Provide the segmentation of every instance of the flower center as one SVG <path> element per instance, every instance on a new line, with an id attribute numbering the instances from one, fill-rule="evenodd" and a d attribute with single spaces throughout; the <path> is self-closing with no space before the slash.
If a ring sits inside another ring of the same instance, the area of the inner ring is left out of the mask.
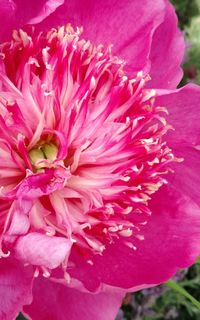
<path id="1" fill-rule="evenodd" d="M 29 151 L 29 156 L 32 164 L 36 169 L 40 169 L 44 167 L 45 167 L 45 161 L 43 160 L 48 160 L 52 161 L 56 160 L 57 155 L 58 153 L 58 149 L 56 145 L 52 143 L 42 143 L 38 146 L 33 148 Z"/>

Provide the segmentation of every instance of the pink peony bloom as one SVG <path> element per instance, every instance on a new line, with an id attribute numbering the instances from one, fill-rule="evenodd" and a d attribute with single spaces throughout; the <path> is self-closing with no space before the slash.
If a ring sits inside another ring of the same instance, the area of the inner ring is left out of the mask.
<path id="1" fill-rule="evenodd" d="M 6 31 L 1 30 L 0 61 L 0 179 L 0 320 L 13 320 L 22 309 L 29 319 L 52 320 L 114 320 L 125 291 L 134 291 L 159 284 L 170 278 L 178 269 L 191 265 L 200 253 L 200 194 L 199 190 L 200 144 L 199 110 L 200 88 L 192 84 L 177 90 L 176 87 L 182 76 L 180 65 L 184 52 L 184 40 L 177 27 L 177 19 L 173 8 L 167 0 L 83 1 L 46 0 L 33 2 L 19 1 L 1 1 L 0 9 L 1 19 Z"/>

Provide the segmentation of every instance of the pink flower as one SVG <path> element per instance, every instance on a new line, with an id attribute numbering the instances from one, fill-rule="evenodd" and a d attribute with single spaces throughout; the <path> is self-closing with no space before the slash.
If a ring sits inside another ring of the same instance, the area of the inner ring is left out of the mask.
<path id="1" fill-rule="evenodd" d="M 200 147 L 199 110 L 200 90 L 198 86 L 189 85 L 180 89 L 175 89 L 182 76 L 180 65 L 184 51 L 183 37 L 177 28 L 177 20 L 173 8 L 168 1 L 161 0 L 123 1 L 44 1 L 31 2 L 26 10 L 27 1 L 1 1 L 1 19 L 7 30 L 1 35 L 0 96 L 0 204 L 1 208 L 0 219 L 0 320 L 13 320 L 21 310 L 31 319 L 49 320 L 54 319 L 113 320 L 126 291 L 133 291 L 163 283 L 179 269 L 191 265 L 200 252 L 200 204 L 199 183 Z"/>

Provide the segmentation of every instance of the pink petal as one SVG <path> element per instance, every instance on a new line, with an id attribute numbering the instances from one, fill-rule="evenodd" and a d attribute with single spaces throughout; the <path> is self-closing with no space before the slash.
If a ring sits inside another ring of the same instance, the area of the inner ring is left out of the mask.
<path id="1" fill-rule="evenodd" d="M 110 291 L 97 294 L 84 293 L 74 289 L 71 289 L 63 285 L 56 284 L 46 279 L 41 278 L 37 278 L 34 283 L 33 293 L 34 297 L 33 303 L 31 305 L 24 308 L 25 313 L 29 315 L 31 319 L 50 320 L 106 320 L 114 320 L 120 306 L 125 292 L 110 290 Z M 42 297 L 40 296 L 42 291 Z"/>
<path id="2" fill-rule="evenodd" d="M 183 74 L 182 70 L 180 66 L 183 59 L 184 51 L 185 47 L 183 34 L 178 30 L 177 25 L 177 19 L 174 8 L 169 2 L 170 1 L 166 1 L 166 10 L 164 22 L 159 26 L 153 36 L 150 55 L 151 67 L 150 75 L 152 80 L 149 84 L 152 88 L 175 88 L 181 80 Z"/>
<path id="3" fill-rule="evenodd" d="M 184 158 L 184 162 L 174 165 L 175 174 L 171 175 L 170 183 L 187 195 L 200 206 L 200 190 L 199 186 L 200 182 L 200 173 L 199 175 L 200 162 L 200 107 L 199 103 L 200 99 L 200 89 L 198 86 L 190 84 L 174 92 L 164 92 L 157 100 L 157 104 L 166 106 L 170 112 L 169 119 L 170 124 L 172 124 L 175 129 L 174 131 L 170 130 L 168 134 L 168 144 L 173 149 L 176 156 Z"/>
<path id="4" fill-rule="evenodd" d="M 19 208 L 16 206 L 14 206 L 13 211 L 11 208 L 12 212 L 12 217 L 11 222 L 9 228 L 6 233 L 8 234 L 6 235 L 19 235 L 27 233 L 28 230 L 30 226 L 29 218 L 28 217 L 21 208 Z"/>
<path id="5" fill-rule="evenodd" d="M 58 168 L 57 170 L 49 169 L 49 168 L 45 170 L 45 172 L 33 174 L 31 171 L 30 175 L 23 179 L 17 186 L 7 193 L 4 195 L 11 199 L 16 197 L 26 199 L 27 201 L 38 197 L 52 193 L 52 192 L 60 189 L 63 187 L 66 177 L 67 179 L 70 175 L 69 171 L 68 169 Z M 24 205 L 26 204 L 25 202 Z"/>
<path id="6" fill-rule="evenodd" d="M 113 44 L 114 46 L 113 51 L 116 54 L 128 63 L 128 67 L 132 75 L 135 72 L 148 67 L 149 63 L 149 59 L 148 58 L 151 46 L 152 37 L 156 29 L 163 21 L 165 14 L 165 5 L 163 0 L 155 0 L 152 6 L 152 1 L 148 0 L 139 1 L 135 0 L 116 1 L 114 0 L 109 1 L 109 5 L 105 0 L 94 1 L 90 0 L 83 1 L 75 0 L 67 1 L 47 19 L 40 25 L 41 29 L 48 28 L 51 26 L 61 25 L 71 23 L 74 27 L 83 25 L 84 31 L 83 37 L 90 40 L 97 45 L 101 43 L 106 46 Z"/>
<path id="7" fill-rule="evenodd" d="M 158 97 L 155 104 L 164 106 L 168 109 L 169 113 L 168 122 L 175 128 L 175 132 L 170 132 L 170 143 L 172 144 L 174 140 L 180 142 L 186 142 L 194 146 L 198 143 L 200 143 L 200 128 L 199 124 L 200 116 L 200 108 L 199 104 L 200 96 L 200 87 L 194 84 L 190 84 L 180 89 L 173 91 L 168 90 L 164 90 L 158 91 Z"/>
<path id="8" fill-rule="evenodd" d="M 15 247 L 16 251 L 16 257 L 27 263 L 34 265 L 41 266 L 48 268 L 53 269 L 59 266 L 64 260 L 68 258 L 70 251 L 72 243 L 65 238 L 61 237 L 54 237 L 34 232 L 32 232 L 25 236 L 20 237 L 17 242 Z"/>
<path id="9" fill-rule="evenodd" d="M 3 41 L 9 39 L 13 30 L 15 29 L 22 28 L 26 24 L 35 24 L 40 22 L 53 12 L 58 7 L 62 4 L 64 0 L 39 0 L 35 1 L 17 0 L 13 0 L 9 1 L 5 0 L 0 0 L 0 17 L 2 22 L 4 26 L 0 32 L 0 40 Z"/>
<path id="10" fill-rule="evenodd" d="M 27 8 L 26 10 L 25 5 L 27 5 L 27 1 L 25 0 L 24 1 L 18 0 L 20 4 L 19 11 L 20 14 L 27 15 L 24 18 L 26 24 L 36 24 L 41 22 L 53 12 L 60 6 L 64 3 L 64 0 L 47 0 L 45 1 L 43 0 L 41 4 L 41 1 L 34 2 L 36 1 L 32 1 L 31 6 L 29 0 Z"/>
<path id="11" fill-rule="evenodd" d="M 15 319 L 21 310 L 23 305 L 31 303 L 32 297 L 31 291 L 32 277 L 32 273 L 30 268 L 24 267 L 21 265 L 19 261 L 14 261 L 9 258 L 1 259 L 0 264 L 0 320 L 8 320 Z"/>
<path id="12" fill-rule="evenodd" d="M 54 26 L 70 23 L 74 26 L 83 26 L 84 31 L 83 37 L 97 44 L 101 43 L 105 45 L 114 44 L 113 52 L 127 62 L 127 69 L 132 77 L 135 72 L 142 70 L 150 72 L 152 80 L 149 84 L 151 87 L 162 88 L 175 88 L 179 82 L 182 76 L 180 65 L 182 61 L 185 46 L 183 36 L 177 27 L 177 18 L 174 9 L 168 0 L 157 0 L 153 2 L 149 0 L 138 1 L 136 0 L 117 1 L 111 0 L 108 5 L 106 1 L 93 1 L 89 0 L 82 2 L 77 0 L 73 1 L 64 1 L 66 2 L 39 26 L 41 30 Z"/>
<path id="13" fill-rule="evenodd" d="M 187 267 L 193 263 L 199 254 L 200 250 L 200 208 L 188 197 L 183 195 L 175 190 L 165 186 L 160 189 L 155 195 L 150 204 L 152 214 L 146 226 L 141 230 L 145 240 L 140 240 L 133 237 L 128 239 L 136 248 L 136 251 L 125 245 L 120 239 L 113 244 L 107 247 L 102 256 L 95 256 L 93 259 L 93 265 L 89 265 L 80 259 L 80 256 L 74 254 L 73 259 L 78 269 L 72 270 L 71 275 L 76 278 L 82 281 L 89 290 L 96 290 L 101 283 L 105 283 L 110 285 L 128 289 L 135 292 L 142 285 L 143 288 L 148 286 L 162 283 L 174 275 L 177 269 Z"/>
<path id="14" fill-rule="evenodd" d="M 15 21 L 15 14 L 16 6 L 14 2 L 13 1 L 1 0 L 0 3 L 0 18 L 4 25 L 4 28 L 1 28 L 0 33 L 0 37 L 1 41 L 6 39 L 11 32 L 12 26 L 12 22 Z"/>
<path id="15" fill-rule="evenodd" d="M 175 145 L 173 145 L 176 155 L 184 158 L 184 161 L 178 165 L 174 165 L 175 174 L 170 177 L 170 183 L 172 184 L 179 190 L 184 194 L 187 195 L 200 207 L 200 187 L 199 189 L 200 181 L 199 169 L 200 167 L 200 151 L 195 149 L 195 147 L 184 143 Z"/>

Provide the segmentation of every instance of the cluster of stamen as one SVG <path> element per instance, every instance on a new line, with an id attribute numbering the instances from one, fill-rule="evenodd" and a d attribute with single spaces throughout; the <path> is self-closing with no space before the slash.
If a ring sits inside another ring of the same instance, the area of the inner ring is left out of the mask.
<path id="1" fill-rule="evenodd" d="M 13 42 L 1 45 L 2 62 L 6 72 L 1 74 L 0 122 L 1 126 L 0 131 L 1 144 L 8 164 L 14 161 L 12 176 L 6 185 L 6 173 L 2 173 L 0 180 L 2 188 L 2 207 L 6 198 L 12 203 L 25 199 L 32 204 L 28 213 L 31 229 L 41 231 L 50 236 L 63 236 L 72 241 L 72 250 L 78 250 L 91 266 L 93 254 L 103 254 L 107 246 L 120 239 L 131 249 L 136 250 L 134 239 L 144 240 L 143 229 L 151 214 L 148 203 L 152 196 L 166 181 L 165 176 L 170 170 L 168 165 L 173 161 L 177 161 L 164 141 L 163 137 L 170 127 L 164 117 L 167 110 L 155 104 L 156 90 L 145 89 L 146 82 L 150 80 L 149 76 L 144 76 L 142 72 L 138 73 L 134 79 L 128 79 L 123 70 L 124 62 L 111 54 L 111 47 L 104 49 L 102 45 L 95 47 L 88 41 L 81 39 L 81 29 L 74 30 L 71 26 L 53 29 L 48 34 L 41 34 L 33 39 L 23 31 L 15 32 Z M 8 234 L 12 216 L 7 210 L 1 210 L 0 220 L 2 231 L 2 238 Z M 31 182 L 35 183 L 35 178 L 40 179 L 42 186 L 36 198 L 31 191 Z M 51 272 L 43 267 L 44 276 L 49 276 Z M 23 193 L 24 184 L 29 186 L 28 192 Z M 67 278 L 66 262 L 62 263 Z M 4 171 L 1 162 L 0 173 Z"/>

